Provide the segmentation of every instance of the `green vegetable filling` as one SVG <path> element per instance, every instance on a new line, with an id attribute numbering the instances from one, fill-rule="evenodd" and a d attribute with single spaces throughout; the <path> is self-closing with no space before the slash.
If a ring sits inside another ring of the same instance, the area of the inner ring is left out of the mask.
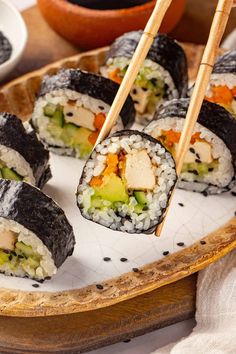
<path id="1" fill-rule="evenodd" d="M 203 177 L 209 173 L 213 172 L 216 168 L 217 169 L 219 164 L 217 160 L 216 160 L 209 164 L 205 163 L 184 163 L 181 173 L 187 172 L 195 174 L 196 176 Z"/>
<path id="2" fill-rule="evenodd" d="M 47 128 L 52 137 L 58 140 L 62 140 L 67 146 L 74 148 L 79 148 L 81 158 L 86 158 L 91 153 L 93 145 L 89 141 L 89 137 L 92 132 L 88 129 L 83 127 L 79 127 L 74 124 L 70 123 L 65 123 L 64 115 L 62 106 L 57 105 L 47 104 L 44 108 L 44 115 L 50 118 Z"/>
<path id="3" fill-rule="evenodd" d="M 23 179 L 23 177 L 16 172 L 13 168 L 8 168 L 2 160 L 0 163 L 0 178 L 14 180 L 18 181 L 22 181 Z"/>
<path id="4" fill-rule="evenodd" d="M 20 268 L 22 268 L 27 274 L 31 276 L 35 276 L 35 272 L 36 270 L 40 265 L 41 256 L 35 253 L 32 248 L 31 246 L 27 245 L 22 242 L 17 242 L 16 241 L 14 250 L 10 251 L 7 251 L 0 249 L 0 266 L 7 264 L 12 271 L 14 271 Z"/>
<path id="5" fill-rule="evenodd" d="M 120 177 L 113 173 L 109 175 L 104 176 L 102 186 L 93 186 L 94 193 L 91 198 L 90 203 L 90 208 L 93 208 L 102 210 L 108 207 L 116 212 L 124 203 L 128 206 L 132 212 L 139 214 L 141 213 L 148 203 L 145 192 L 141 191 L 131 191 L 129 192 L 126 190 L 124 181 Z M 136 201 L 136 204 L 131 202 L 132 199 Z"/>

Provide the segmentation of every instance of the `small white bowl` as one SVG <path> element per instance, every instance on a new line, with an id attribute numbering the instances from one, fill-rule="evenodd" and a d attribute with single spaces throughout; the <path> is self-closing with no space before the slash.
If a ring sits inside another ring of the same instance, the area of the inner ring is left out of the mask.
<path id="1" fill-rule="evenodd" d="M 11 56 L 8 60 L 0 65 L 0 82 L 13 70 L 20 60 L 25 48 L 28 36 L 27 29 L 24 21 L 21 15 L 15 7 L 7 0 L 0 0 L 0 29 L 10 42 L 13 48 Z"/>

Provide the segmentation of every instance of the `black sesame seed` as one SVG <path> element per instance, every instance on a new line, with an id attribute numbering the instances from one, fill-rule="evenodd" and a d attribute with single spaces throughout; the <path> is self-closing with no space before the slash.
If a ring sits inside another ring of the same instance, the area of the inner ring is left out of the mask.
<path id="1" fill-rule="evenodd" d="M 109 257 L 105 257 L 102 259 L 106 262 L 112 261 L 111 260 L 111 258 Z"/>
<path id="2" fill-rule="evenodd" d="M 13 256 L 11 254 L 9 257 L 10 262 L 12 260 Z"/>
<path id="3" fill-rule="evenodd" d="M 236 215 L 236 210 L 234 213 L 235 217 Z"/>
<path id="4" fill-rule="evenodd" d="M 196 156 L 199 160 L 200 159 L 200 155 L 197 153 L 196 152 Z"/>
<path id="5" fill-rule="evenodd" d="M 169 253 L 169 251 L 164 251 L 163 254 L 165 256 L 167 256 Z"/>
<path id="6" fill-rule="evenodd" d="M 134 101 L 133 100 L 134 104 L 139 104 L 139 101 L 135 100 Z"/>
<path id="7" fill-rule="evenodd" d="M 138 268 L 132 268 L 132 271 L 136 273 L 140 271 L 139 270 Z"/>
<path id="8" fill-rule="evenodd" d="M 150 82 L 154 85 L 158 84 L 157 83 L 157 79 L 156 78 L 152 78 L 151 80 L 150 78 Z"/>
<path id="9" fill-rule="evenodd" d="M 119 261 L 123 262 L 127 262 L 128 260 L 128 259 L 123 257 L 119 259 L 121 260 Z"/>
<path id="10" fill-rule="evenodd" d="M 178 241 L 177 246 L 183 247 L 185 245 L 184 242 L 179 242 Z"/>
<path id="11" fill-rule="evenodd" d="M 211 167 L 212 168 L 208 168 L 208 172 L 211 172 L 215 169 Z"/>
<path id="12" fill-rule="evenodd" d="M 207 191 L 203 191 L 202 194 L 204 197 L 207 197 L 208 195 Z"/>
<path id="13" fill-rule="evenodd" d="M 197 163 L 201 163 L 201 160 L 199 159 L 195 159 L 196 164 Z"/>
<path id="14" fill-rule="evenodd" d="M 96 284 L 97 289 L 102 290 L 103 290 L 103 286 L 100 284 Z"/>
<path id="15" fill-rule="evenodd" d="M 133 89 L 132 92 L 135 96 L 137 94 L 137 90 L 135 89 Z"/>
<path id="16" fill-rule="evenodd" d="M 104 110 L 104 107 L 103 106 L 99 106 L 97 107 L 101 110 Z"/>
<path id="17" fill-rule="evenodd" d="M 143 88 L 142 86 L 142 89 L 145 93 L 148 89 L 144 87 Z"/>
<path id="18" fill-rule="evenodd" d="M 156 93 L 155 96 L 158 97 L 162 94 L 159 93 Z"/>
<path id="19" fill-rule="evenodd" d="M 234 191 L 232 191 L 231 194 L 232 196 L 236 197 L 236 192 Z"/>
<path id="20" fill-rule="evenodd" d="M 179 206 L 184 207 L 184 204 L 182 203 L 178 203 Z"/>
<path id="21" fill-rule="evenodd" d="M 198 175 L 198 174 L 197 170 L 192 170 L 191 173 L 195 174 L 193 175 Z"/>
<path id="22" fill-rule="evenodd" d="M 33 284 L 32 283 L 32 287 L 37 288 L 39 288 L 39 284 L 35 284 L 37 283 Z"/>
<path id="23" fill-rule="evenodd" d="M 194 148 L 191 147 L 189 150 L 191 153 L 195 154 L 195 152 Z"/>
<path id="24" fill-rule="evenodd" d="M 72 117 L 74 114 L 72 112 L 68 112 L 66 115 L 69 117 Z"/>
<path id="25" fill-rule="evenodd" d="M 125 343 L 129 343 L 131 340 L 132 339 L 127 339 L 123 341 Z"/>
<path id="26" fill-rule="evenodd" d="M 13 251 L 10 253 L 14 256 L 17 256 L 17 254 Z"/>
<path id="27" fill-rule="evenodd" d="M 202 240 L 201 239 L 200 244 L 205 245 L 206 243 L 206 241 Z"/>
<path id="28" fill-rule="evenodd" d="M 21 259 L 26 258 L 22 255 L 18 255 L 18 258 Z"/>

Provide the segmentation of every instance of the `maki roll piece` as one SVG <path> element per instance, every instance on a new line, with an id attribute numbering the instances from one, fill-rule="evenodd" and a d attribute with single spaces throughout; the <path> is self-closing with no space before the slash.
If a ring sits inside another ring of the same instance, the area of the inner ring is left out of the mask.
<path id="1" fill-rule="evenodd" d="M 42 188 L 47 181 L 51 178 L 51 173 L 49 165 L 49 153 L 38 139 L 32 128 L 30 130 L 25 128 L 20 119 L 13 115 L 8 113 L 0 113 L 0 178 L 8 179 L 27 182 L 40 188 Z"/>
<path id="2" fill-rule="evenodd" d="M 139 123 L 145 124 L 152 119 L 156 109 L 162 102 L 175 98 L 186 97 L 187 93 L 188 78 L 187 69 L 187 62 L 185 54 L 182 48 L 176 41 L 164 34 L 158 34 L 155 38 L 146 58 L 138 74 L 130 94 L 134 100 L 136 112 L 136 118 Z M 115 40 L 108 53 L 106 64 L 101 70 L 102 74 L 120 84 L 126 72 L 135 50 L 142 35 L 142 31 L 134 31 L 125 34 Z"/>
<path id="3" fill-rule="evenodd" d="M 55 274 L 59 266 L 72 254 L 75 242 L 73 231 L 62 209 L 50 198 L 44 194 L 38 189 L 26 183 L 8 180 L 0 180 L 0 272 L 9 275 L 32 278 L 40 281 Z"/>
<path id="4" fill-rule="evenodd" d="M 53 152 L 64 155 L 73 156 L 80 158 L 87 158 L 90 154 L 105 120 L 108 112 L 117 92 L 119 86 L 112 81 L 103 77 L 94 74 L 72 69 L 68 69 L 59 72 L 56 76 L 46 76 L 42 84 L 41 90 L 37 101 L 34 110 L 31 123 L 38 133 L 40 137 L 48 146 Z M 135 115 L 134 106 L 131 97 L 128 97 L 118 119 L 115 129 L 122 129 L 129 126 L 133 123 Z"/>
<path id="5" fill-rule="evenodd" d="M 77 192 L 77 203 L 82 215 L 86 218 L 111 229 L 131 233 L 152 233 L 158 224 L 162 221 L 164 212 L 167 206 L 171 192 L 176 182 L 176 174 L 174 161 L 170 153 L 157 140 L 146 134 L 133 130 L 126 130 L 117 132 L 100 143 L 96 147 L 85 165 Z"/>
<path id="6" fill-rule="evenodd" d="M 226 109 L 236 117 L 236 50 L 228 52 L 220 57 L 219 58 L 216 63 L 215 63 L 206 95 L 206 98 L 208 101 L 216 103 L 222 106 Z"/>
<path id="7" fill-rule="evenodd" d="M 203 192 L 204 195 L 211 194 L 216 194 L 228 191 L 235 185 L 236 157 L 236 121 L 230 113 L 222 107 L 216 104 L 206 101 L 204 101 L 196 124 L 192 135 L 189 149 L 185 158 L 181 174 L 178 183 L 178 187 L 197 192 Z M 153 121 L 144 129 L 145 133 L 149 134 L 163 143 L 163 144 L 175 157 L 177 150 L 178 144 L 189 104 L 189 99 L 181 99 L 179 100 L 173 100 L 164 104 L 156 113 Z"/>

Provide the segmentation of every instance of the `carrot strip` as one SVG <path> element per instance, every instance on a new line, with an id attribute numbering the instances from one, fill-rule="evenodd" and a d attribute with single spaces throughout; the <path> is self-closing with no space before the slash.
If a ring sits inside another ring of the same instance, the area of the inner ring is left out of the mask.
<path id="1" fill-rule="evenodd" d="M 106 119 L 106 117 L 104 113 L 100 113 L 96 115 L 94 121 L 94 127 L 100 131 L 101 130 L 104 123 Z"/>
<path id="2" fill-rule="evenodd" d="M 103 182 L 102 178 L 100 177 L 95 176 L 90 180 L 89 184 L 91 187 L 96 186 L 100 186 Z"/>
<path id="3" fill-rule="evenodd" d="M 120 73 L 120 69 L 118 68 L 116 68 L 116 69 L 110 72 L 109 71 L 108 77 L 113 81 L 119 84 L 121 84 L 122 80 L 122 79 L 118 74 Z"/>

